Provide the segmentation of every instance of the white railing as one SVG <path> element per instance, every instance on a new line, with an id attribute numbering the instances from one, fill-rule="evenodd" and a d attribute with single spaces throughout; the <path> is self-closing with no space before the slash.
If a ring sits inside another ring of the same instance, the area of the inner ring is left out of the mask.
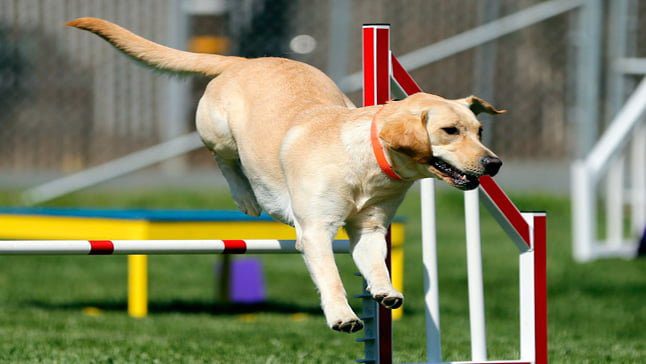
<path id="1" fill-rule="evenodd" d="M 630 258 L 635 256 L 637 251 L 637 239 L 646 227 L 646 127 L 643 116 L 646 109 L 646 78 L 644 78 L 616 116 L 597 143 L 587 156 L 573 163 L 571 188 L 572 196 L 573 228 L 573 256 L 578 261 L 583 262 L 605 257 L 617 257 Z M 606 235 L 604 239 L 597 238 L 598 205 L 597 201 L 600 182 L 605 174 L 608 178 L 607 182 L 605 210 L 606 224 Z M 630 237 L 626 240 L 624 232 L 624 207 L 627 202 L 630 206 Z M 627 157 L 630 161 L 630 188 L 625 190 L 625 166 Z M 624 148 L 628 143 L 632 144 L 629 149 Z"/>

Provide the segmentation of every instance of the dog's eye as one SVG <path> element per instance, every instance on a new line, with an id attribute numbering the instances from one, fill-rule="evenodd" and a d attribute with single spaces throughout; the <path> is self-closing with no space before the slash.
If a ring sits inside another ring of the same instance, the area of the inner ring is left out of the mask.
<path id="1" fill-rule="evenodd" d="M 445 127 L 447 128 L 442 128 L 443 131 L 450 135 L 457 135 L 459 134 L 459 130 L 455 127 Z"/>

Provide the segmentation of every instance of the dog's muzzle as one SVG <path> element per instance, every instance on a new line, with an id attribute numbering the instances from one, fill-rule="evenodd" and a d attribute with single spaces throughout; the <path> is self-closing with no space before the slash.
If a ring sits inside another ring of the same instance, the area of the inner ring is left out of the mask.
<path id="1" fill-rule="evenodd" d="M 440 173 L 443 180 L 449 184 L 461 190 L 470 190 L 478 187 L 479 183 L 478 176 L 464 172 L 460 170 L 439 158 L 433 157 L 430 161 L 430 166 Z"/>

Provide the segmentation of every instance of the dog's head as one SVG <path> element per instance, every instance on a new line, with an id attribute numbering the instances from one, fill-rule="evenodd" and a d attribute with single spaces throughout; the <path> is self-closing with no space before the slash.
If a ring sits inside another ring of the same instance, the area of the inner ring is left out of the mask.
<path id="1" fill-rule="evenodd" d="M 394 159 L 407 160 L 406 167 L 415 169 L 415 175 L 419 177 L 436 177 L 459 189 L 468 190 L 478 187 L 478 178 L 483 175 L 495 176 L 503 162 L 481 142 L 482 130 L 481 123 L 475 118 L 478 113 L 500 114 L 506 111 L 496 109 L 489 103 L 475 96 L 470 96 L 463 99 L 451 100 L 429 94 L 419 93 L 402 100 L 389 103 L 390 112 L 385 115 L 383 126 L 379 135 L 387 148 L 393 152 Z"/>

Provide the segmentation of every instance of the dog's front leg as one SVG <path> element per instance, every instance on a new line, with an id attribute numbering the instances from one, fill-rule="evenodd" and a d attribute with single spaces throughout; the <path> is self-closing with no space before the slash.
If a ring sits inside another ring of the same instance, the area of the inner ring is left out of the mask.
<path id="1" fill-rule="evenodd" d="M 367 289 L 375 300 L 379 302 L 385 307 L 392 309 L 400 307 L 403 302 L 403 295 L 392 287 L 390 276 L 385 261 L 387 250 L 387 245 L 385 240 L 385 236 L 387 231 L 384 226 L 363 227 L 352 224 L 347 224 L 346 229 L 351 241 L 351 253 L 354 261 L 357 267 L 367 282 Z"/>
<path id="2" fill-rule="evenodd" d="M 337 226 L 322 226 L 318 224 L 298 224 L 298 242 L 303 252 L 305 262 L 315 284 L 320 292 L 321 302 L 328 326 L 335 330 L 345 332 L 355 332 L 362 329 L 363 325 L 361 321 L 349 306 L 346 295 L 334 258 L 332 246 L 332 241 L 337 229 Z"/>

